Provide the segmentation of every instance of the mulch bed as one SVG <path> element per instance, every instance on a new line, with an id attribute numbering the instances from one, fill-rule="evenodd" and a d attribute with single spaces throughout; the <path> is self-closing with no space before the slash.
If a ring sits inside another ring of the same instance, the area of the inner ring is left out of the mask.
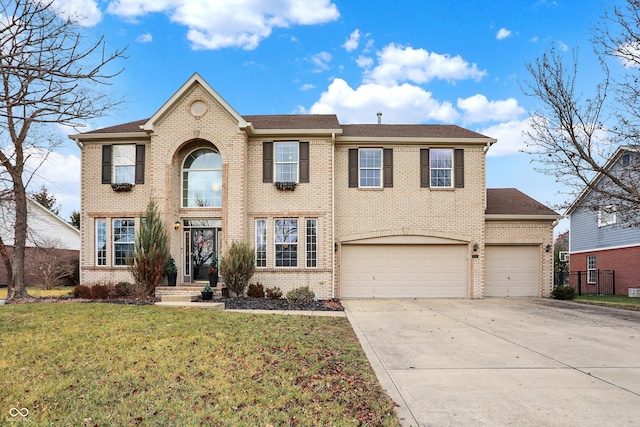
<path id="1" fill-rule="evenodd" d="M 292 303 L 285 299 L 274 300 L 266 298 L 260 298 L 243 297 L 239 298 L 235 298 L 215 299 L 209 302 L 225 302 L 225 309 L 269 310 L 297 310 L 320 311 L 345 311 L 339 300 L 321 300 L 308 303 Z M 75 298 L 67 296 L 60 297 L 35 297 L 11 301 L 7 301 L 7 304 L 48 303 L 68 303 L 72 302 L 83 303 L 88 303 L 92 302 L 105 303 L 135 305 L 150 305 L 161 300 L 159 298 L 137 299 L 89 299 Z"/>
<path id="2" fill-rule="evenodd" d="M 269 310 L 298 310 L 321 311 L 345 311 L 339 300 L 322 300 L 305 303 L 294 303 L 284 299 L 277 299 L 242 297 L 240 298 L 235 298 L 215 299 L 211 302 L 225 302 L 225 309 Z"/>

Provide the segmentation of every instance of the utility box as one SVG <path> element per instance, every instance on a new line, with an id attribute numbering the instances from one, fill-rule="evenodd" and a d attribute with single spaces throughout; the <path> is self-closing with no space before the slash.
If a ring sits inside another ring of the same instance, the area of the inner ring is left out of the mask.
<path id="1" fill-rule="evenodd" d="M 628 291 L 628 297 L 639 297 L 640 299 L 640 288 L 629 288 Z"/>

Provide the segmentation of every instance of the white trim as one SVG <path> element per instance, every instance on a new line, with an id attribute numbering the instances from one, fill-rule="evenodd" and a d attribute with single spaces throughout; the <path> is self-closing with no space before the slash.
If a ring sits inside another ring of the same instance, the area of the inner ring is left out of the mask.
<path id="1" fill-rule="evenodd" d="M 221 209 L 223 198 L 221 194 L 221 199 L 220 206 L 184 206 L 184 164 L 188 157 L 198 150 L 207 150 L 211 152 L 220 156 L 221 161 L 221 165 L 220 169 L 193 169 L 194 172 L 198 171 L 211 172 L 220 172 L 221 177 L 220 188 L 219 192 L 223 192 L 222 171 L 222 156 L 219 151 L 217 151 L 209 147 L 206 146 L 202 147 L 198 147 L 192 150 L 186 154 L 183 158 L 181 162 L 180 169 L 180 174 L 179 178 L 180 182 L 180 208 L 188 208 L 201 209 L 205 208 L 212 209 Z M 216 192 L 214 189 L 214 194 Z M 188 169 L 189 171 L 192 169 Z M 188 199 L 188 193 L 187 196 Z"/>
<path id="2" fill-rule="evenodd" d="M 565 218 L 561 215 L 527 215 L 505 214 L 485 214 L 485 221 L 515 220 L 544 220 L 548 221 Z"/>
<path id="3" fill-rule="evenodd" d="M 108 238 L 107 217 L 94 218 L 94 266 L 99 267 L 108 267 L 108 255 L 107 251 L 108 243 Z M 105 245 L 104 252 L 105 250 L 104 265 L 99 264 L 99 254 L 98 256 L 99 249 L 98 245 L 99 241 L 98 224 L 101 220 L 104 224 L 105 234 Z"/>
<path id="4" fill-rule="evenodd" d="M 494 144 L 497 140 L 493 138 L 453 138 L 431 137 L 380 137 L 358 136 L 352 136 L 346 137 L 340 136 L 336 136 L 336 144 L 352 144 L 356 143 L 359 145 L 382 145 L 380 144 L 388 145 L 396 142 L 405 145 L 444 145 L 451 146 L 452 144 L 459 145 L 475 144 L 484 146 L 488 143 Z"/>
<path id="5" fill-rule="evenodd" d="M 254 235 L 255 250 L 256 268 L 258 269 L 267 268 L 268 264 L 268 243 L 267 241 L 268 219 L 263 217 L 255 218 L 254 224 L 255 226 L 254 232 L 255 236 Z M 257 266 L 258 256 L 258 221 L 264 221 L 264 229 L 265 233 L 264 238 L 265 266 Z"/>
<path id="6" fill-rule="evenodd" d="M 634 244 L 624 245 L 609 247 L 597 248 L 585 250 L 575 251 L 571 251 L 570 250 L 569 255 L 586 253 L 603 251 L 608 250 L 625 249 L 627 248 L 640 247 L 640 244 L 636 243 Z"/>
<path id="7" fill-rule="evenodd" d="M 601 228 L 606 226 L 615 225 L 617 222 L 617 213 L 614 205 L 608 205 L 598 209 L 597 214 L 598 227 Z M 603 208 L 611 211 L 609 212 L 603 209 Z"/>

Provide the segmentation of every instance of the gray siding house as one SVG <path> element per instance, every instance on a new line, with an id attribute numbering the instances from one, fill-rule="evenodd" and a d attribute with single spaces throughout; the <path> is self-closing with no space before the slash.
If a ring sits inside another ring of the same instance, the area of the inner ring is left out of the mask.
<path id="1" fill-rule="evenodd" d="M 629 288 L 640 288 L 640 228 L 632 226 L 619 215 L 613 200 L 609 203 L 586 188 L 566 212 L 570 220 L 570 264 L 571 284 L 583 293 L 611 293 L 627 295 Z M 617 175 L 637 173 L 640 154 L 635 148 L 621 147 L 612 157 L 606 167 Z M 606 185 L 606 181 L 601 174 L 593 178 L 596 185 Z"/>

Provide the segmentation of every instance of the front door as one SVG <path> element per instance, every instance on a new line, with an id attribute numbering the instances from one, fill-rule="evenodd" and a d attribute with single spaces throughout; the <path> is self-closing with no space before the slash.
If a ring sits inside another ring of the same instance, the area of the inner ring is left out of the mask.
<path id="1" fill-rule="evenodd" d="M 184 282 L 206 282 L 208 279 L 208 271 L 211 265 L 212 258 L 219 255 L 220 247 L 220 237 L 221 231 L 220 224 L 221 220 L 184 220 L 183 242 L 184 248 L 183 266 L 184 276 Z"/>

